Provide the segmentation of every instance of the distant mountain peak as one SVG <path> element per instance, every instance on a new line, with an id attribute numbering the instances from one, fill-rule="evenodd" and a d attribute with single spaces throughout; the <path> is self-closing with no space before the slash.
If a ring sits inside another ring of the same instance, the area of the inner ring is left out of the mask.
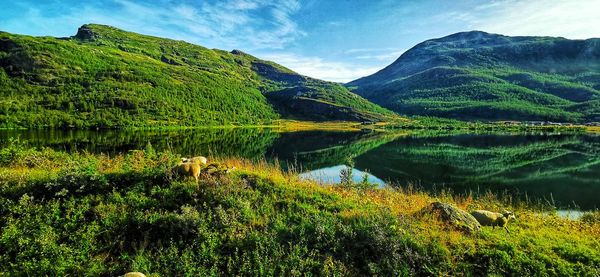
<path id="1" fill-rule="evenodd" d="M 467 31 L 459 32 L 445 36 L 439 39 L 477 39 L 486 37 L 501 36 L 503 35 L 494 34 L 483 31 L 475 30 L 471 30 L 473 31 Z"/>
<path id="2" fill-rule="evenodd" d="M 509 37 L 502 35 L 489 33 L 481 31 L 468 31 L 451 34 L 447 36 L 428 40 L 415 46 L 414 49 L 423 48 L 439 47 L 448 48 L 463 48 L 486 47 L 495 46 L 514 42 Z"/>
<path id="3" fill-rule="evenodd" d="M 559 121 L 596 121 L 600 119 L 600 39 L 572 40 L 558 37 L 508 36 L 480 31 L 468 31 L 428 40 L 418 44 L 404 53 L 394 62 L 376 73 L 348 83 L 359 94 L 367 99 L 400 113 L 412 115 L 429 115 L 467 119 L 517 119 Z"/>

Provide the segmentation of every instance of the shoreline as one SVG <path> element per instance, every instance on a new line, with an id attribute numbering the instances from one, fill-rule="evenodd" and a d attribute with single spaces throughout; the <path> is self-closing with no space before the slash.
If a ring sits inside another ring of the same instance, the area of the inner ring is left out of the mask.
<path id="1" fill-rule="evenodd" d="M 171 153 L 140 150 L 113 156 L 78 153 L 70 154 L 48 150 L 16 149 L 3 153 L 0 169 L 0 248 L 4 250 L 0 255 L 0 272 L 45 275 L 117 275 L 133 270 L 161 276 L 212 273 L 246 275 L 264 270 L 282 274 L 299 271 L 317 274 L 332 271 L 345 275 L 367 275 L 375 273 L 411 272 L 415 274 L 450 275 L 460 272 L 470 275 L 506 274 L 522 275 L 533 272 L 552 272 L 558 275 L 589 274 L 600 265 L 600 213 L 589 213 L 579 220 L 564 219 L 555 214 L 540 214 L 544 207 L 526 206 L 521 202 L 489 194 L 476 198 L 445 193 L 433 194 L 409 188 L 376 188 L 366 183 L 350 183 L 334 186 L 324 186 L 315 181 L 301 179 L 296 172 L 284 172 L 268 162 L 237 159 L 209 159 L 209 163 L 216 163 L 229 170 L 202 175 L 199 181 L 178 178 L 170 173 L 180 156 Z M 438 200 L 465 211 L 480 209 L 496 211 L 507 209 L 516 213 L 517 220 L 508 223 L 509 234 L 501 228 L 483 227 L 475 233 L 466 233 L 433 215 L 423 214 L 425 208 Z"/>
<path id="2" fill-rule="evenodd" d="M 581 132 L 594 134 L 600 132 L 600 126 L 573 125 L 567 126 L 562 126 L 544 125 L 540 126 L 518 125 L 505 125 L 498 123 L 487 123 L 463 121 L 458 121 L 450 123 L 432 122 L 423 122 L 416 119 L 401 121 L 377 122 L 335 121 L 313 121 L 291 120 L 278 120 L 270 123 L 260 124 L 236 125 L 185 126 L 127 127 L 102 128 L 0 128 L 0 131 L 50 130 L 100 131 L 111 130 L 119 131 L 156 130 L 175 130 L 216 129 L 257 128 L 264 128 L 275 129 L 280 132 L 315 131 L 357 131 L 366 130 L 387 132 L 397 130 L 434 130 L 441 131 L 445 130 L 452 131 L 516 131 L 520 132 L 541 131 L 550 131 Z"/>

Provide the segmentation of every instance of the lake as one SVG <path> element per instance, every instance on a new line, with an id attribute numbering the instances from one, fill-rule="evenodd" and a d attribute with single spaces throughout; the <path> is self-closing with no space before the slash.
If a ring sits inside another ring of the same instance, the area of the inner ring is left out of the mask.
<path id="1" fill-rule="evenodd" d="M 317 179 L 327 183 L 339 183 L 339 172 L 350 159 L 353 163 L 356 181 L 366 173 L 369 181 L 382 186 L 386 183 L 401 186 L 411 185 L 430 191 L 449 189 L 456 193 L 482 193 L 488 191 L 507 193 L 520 198 L 551 203 L 563 208 L 595 209 L 600 207 L 600 135 L 594 134 L 524 133 L 464 134 L 422 133 L 387 133 L 367 131 L 349 132 L 313 131 L 282 133 L 272 129 L 248 128 L 230 128 L 226 129 L 200 129 L 169 131 L 72 131 L 50 130 L 22 131 L 0 131 L 0 145 L 4 145 L 12 138 L 18 138 L 32 146 L 43 146 L 65 151 L 83 151 L 109 153 L 116 153 L 145 148 L 149 143 L 157 150 L 167 149 L 185 156 L 206 155 L 274 160 L 278 160 L 283 169 L 292 169 L 302 173 L 302 177 Z"/>

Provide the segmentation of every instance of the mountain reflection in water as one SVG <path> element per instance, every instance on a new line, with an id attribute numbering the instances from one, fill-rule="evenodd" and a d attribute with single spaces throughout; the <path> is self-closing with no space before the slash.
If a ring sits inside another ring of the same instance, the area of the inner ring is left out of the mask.
<path id="1" fill-rule="evenodd" d="M 346 132 L 314 131 L 282 133 L 272 129 L 248 128 L 218 128 L 169 131 L 61 131 L 57 130 L 23 131 L 0 131 L 0 145 L 6 145 L 10 139 L 18 138 L 32 146 L 52 148 L 65 151 L 84 151 L 110 153 L 119 153 L 134 149 L 142 149 L 150 145 L 157 150 L 167 150 L 183 155 L 205 155 L 277 161 L 284 170 L 292 169 L 299 172 L 328 178 L 333 182 L 339 181 L 339 171 L 349 159 L 353 160 L 357 180 L 362 179 L 362 172 L 368 172 L 372 181 L 380 185 L 384 180 L 400 186 L 412 184 L 431 191 L 448 188 L 455 193 L 478 192 L 504 192 L 534 201 L 551 202 L 558 206 L 591 209 L 600 207 L 600 145 L 600 136 L 592 134 L 556 134 L 534 133 L 497 134 L 419 134 L 368 132 Z"/>

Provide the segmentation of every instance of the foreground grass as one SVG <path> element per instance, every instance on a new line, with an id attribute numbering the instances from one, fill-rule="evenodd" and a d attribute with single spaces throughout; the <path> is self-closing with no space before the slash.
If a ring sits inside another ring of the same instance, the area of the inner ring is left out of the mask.
<path id="1" fill-rule="evenodd" d="M 141 271 L 153 276 L 212 275 L 414 275 L 481 275 L 494 274 L 523 276 L 536 275 L 598 275 L 600 271 L 600 215 L 592 213 L 580 221 L 572 221 L 553 216 L 541 215 L 530 209 L 489 195 L 478 199 L 455 197 L 445 194 L 434 196 L 414 190 L 373 189 L 368 186 L 327 186 L 301 179 L 293 172 L 281 172 L 276 165 L 237 159 L 222 159 L 218 161 L 237 168 L 233 173 L 219 176 L 204 176 L 199 183 L 175 179 L 169 173 L 178 156 L 167 153 L 156 153 L 151 149 L 115 156 L 80 153 L 68 154 L 47 149 L 37 150 L 10 146 L 0 152 L 0 275 L 118 275 L 128 271 Z M 469 235 L 456 231 L 431 217 L 417 215 L 418 211 L 436 199 L 451 202 L 466 210 L 481 208 L 496 210 L 507 208 L 517 211 L 518 220 L 510 225 L 511 234 L 485 227 L 480 233 Z"/>

